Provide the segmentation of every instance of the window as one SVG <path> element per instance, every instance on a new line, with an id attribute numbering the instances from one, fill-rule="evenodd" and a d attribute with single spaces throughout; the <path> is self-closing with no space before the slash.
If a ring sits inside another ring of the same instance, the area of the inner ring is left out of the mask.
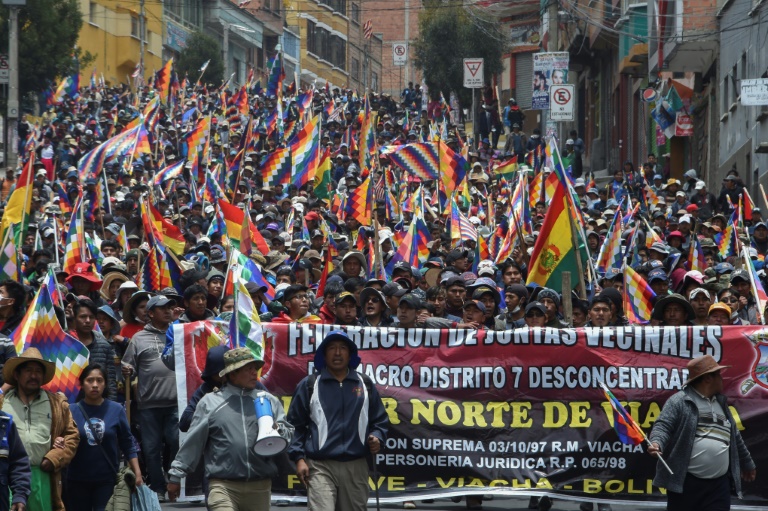
<path id="1" fill-rule="evenodd" d="M 96 24 L 97 15 L 98 11 L 98 6 L 99 5 L 94 2 L 90 2 L 89 7 L 89 22 L 93 24 Z"/>
<path id="2" fill-rule="evenodd" d="M 346 0 L 327 0 L 323 3 L 332 7 L 334 11 L 339 13 L 343 15 L 347 15 Z"/>
<path id="3" fill-rule="evenodd" d="M 315 45 L 316 39 L 316 26 L 313 21 L 307 20 L 307 28 L 306 35 L 307 47 L 307 51 L 313 54 L 318 55 Z"/>
<path id="4" fill-rule="evenodd" d="M 242 74 L 243 67 L 241 62 L 238 58 L 233 58 L 233 62 L 234 82 L 237 84 L 242 84 L 244 81 Z"/>
<path id="5" fill-rule="evenodd" d="M 370 90 L 376 91 L 379 90 L 378 78 L 378 74 L 377 73 L 372 71 L 371 74 L 371 81 Z"/>
<path id="6" fill-rule="evenodd" d="M 131 35 L 132 37 L 139 38 L 140 26 L 140 22 L 138 16 L 131 16 Z"/>
<path id="7" fill-rule="evenodd" d="M 358 3 L 352 2 L 350 5 L 351 19 L 353 22 L 359 25 L 360 23 L 360 7 Z"/>
<path id="8" fill-rule="evenodd" d="M 350 74 L 352 79 L 355 80 L 359 80 L 359 61 L 358 59 L 354 57 L 350 57 Z"/>

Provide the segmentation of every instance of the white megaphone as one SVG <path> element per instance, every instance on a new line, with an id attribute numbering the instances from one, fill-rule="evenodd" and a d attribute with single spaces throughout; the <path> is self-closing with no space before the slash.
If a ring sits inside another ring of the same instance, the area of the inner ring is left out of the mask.
<path id="1" fill-rule="evenodd" d="M 287 441 L 282 437 L 274 427 L 274 422 L 271 404 L 266 392 L 261 391 L 257 393 L 254 403 L 258 424 L 259 431 L 255 447 L 256 454 L 267 456 L 273 456 L 283 451 L 287 445 Z"/>

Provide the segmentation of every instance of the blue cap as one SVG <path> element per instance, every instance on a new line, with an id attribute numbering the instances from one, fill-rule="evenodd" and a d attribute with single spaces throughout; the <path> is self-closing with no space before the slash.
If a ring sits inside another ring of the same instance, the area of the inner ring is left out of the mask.
<path id="1" fill-rule="evenodd" d="M 663 176 L 658 174 L 655 174 L 653 178 L 653 180 L 660 179 L 658 180 L 663 180 Z"/>
<path id="2" fill-rule="evenodd" d="M 648 281 L 649 283 L 655 280 L 660 280 L 667 281 L 668 277 L 665 271 L 661 268 L 657 268 L 648 273 Z"/>
<path id="3" fill-rule="evenodd" d="M 719 274 L 723 274 L 729 272 L 733 272 L 735 268 L 731 264 L 726 262 L 722 262 L 715 265 L 714 268 L 715 272 Z"/>
<path id="4" fill-rule="evenodd" d="M 351 340 L 346 332 L 339 330 L 333 330 L 323 340 L 317 348 L 314 357 L 314 365 L 317 370 L 321 370 L 326 367 L 325 352 L 327 345 L 334 341 L 343 341 L 348 345 L 350 352 L 349 369 L 355 369 L 359 365 L 361 361 L 358 353 L 358 349 L 354 342 Z"/>

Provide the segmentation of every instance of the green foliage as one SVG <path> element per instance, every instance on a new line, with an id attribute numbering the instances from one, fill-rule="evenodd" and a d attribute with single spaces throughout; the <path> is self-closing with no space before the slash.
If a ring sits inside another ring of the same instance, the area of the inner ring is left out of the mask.
<path id="1" fill-rule="evenodd" d="M 502 57 L 507 48 L 507 39 L 500 24 L 495 20 L 484 15 L 475 9 L 465 8 L 462 2 L 454 0 L 428 0 L 424 2 L 425 8 L 419 15 L 419 36 L 414 44 L 416 65 L 423 69 L 425 80 L 431 95 L 439 96 L 441 90 L 447 99 L 451 91 L 455 91 L 464 105 L 471 103 L 471 90 L 463 88 L 463 58 L 484 58 L 484 80 L 490 80 L 491 75 L 503 72 Z"/>
<path id="2" fill-rule="evenodd" d="M 203 82 L 218 86 L 223 82 L 224 67 L 221 55 L 222 50 L 219 41 L 213 37 L 198 31 L 192 34 L 187 40 L 187 46 L 181 53 L 174 67 L 181 81 L 186 74 L 191 82 L 195 82 L 200 77 L 200 69 L 204 63 L 211 60 L 204 74 Z"/>
<path id="3" fill-rule="evenodd" d="M 93 56 L 88 53 L 83 53 L 76 45 L 83 22 L 78 0 L 27 0 L 27 4 L 19 9 L 19 80 L 20 98 L 30 93 L 41 92 L 56 82 L 62 77 L 75 73 L 78 69 L 89 65 L 93 60 Z M 9 7 L 2 5 L 0 9 L 0 46 L 7 53 L 9 32 Z"/>

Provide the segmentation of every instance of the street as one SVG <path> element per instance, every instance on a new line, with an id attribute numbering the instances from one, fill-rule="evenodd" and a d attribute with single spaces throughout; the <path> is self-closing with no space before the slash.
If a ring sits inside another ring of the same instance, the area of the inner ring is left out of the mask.
<path id="1" fill-rule="evenodd" d="M 483 501 L 483 511 L 523 511 L 528 509 L 528 498 L 496 497 L 491 501 Z M 455 503 L 447 499 L 438 499 L 433 503 L 429 504 L 416 501 L 417 509 L 429 511 L 459 511 L 467 509 L 464 502 Z M 638 507 L 632 503 L 625 505 L 612 505 L 613 511 L 646 511 L 662 509 L 665 505 L 661 504 Z M 574 501 L 555 500 L 552 507 L 552 511 L 579 511 L 579 503 Z M 175 504 L 162 504 L 163 511 L 178 510 L 201 510 L 205 508 L 200 504 L 173 503 Z M 306 505 L 277 506 L 273 503 L 271 509 L 291 511 L 306 510 Z M 402 503 L 382 503 L 380 508 L 390 510 L 403 509 Z M 375 510 L 377 506 L 373 503 L 368 506 L 368 510 Z M 597 505 L 594 510 L 597 511 Z"/>

